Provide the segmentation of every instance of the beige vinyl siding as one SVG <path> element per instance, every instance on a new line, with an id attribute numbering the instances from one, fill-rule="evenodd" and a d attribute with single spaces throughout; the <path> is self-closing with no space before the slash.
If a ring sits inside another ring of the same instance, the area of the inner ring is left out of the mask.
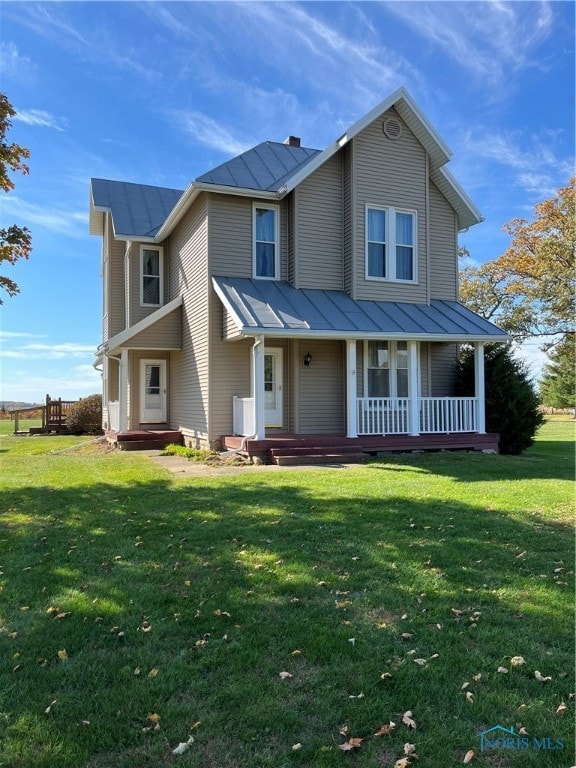
<path id="1" fill-rule="evenodd" d="M 287 222 L 287 278 L 289 283 L 295 287 L 299 287 L 298 282 L 298 273 L 296 259 L 298 239 L 296 228 L 296 212 L 298 204 L 298 197 L 299 191 L 298 188 L 289 194 L 286 200 Z"/>
<path id="2" fill-rule="evenodd" d="M 453 396 L 455 393 L 455 374 L 458 352 L 458 348 L 456 344 L 452 343 L 430 343 L 431 391 L 430 396 L 435 397 Z"/>
<path id="3" fill-rule="evenodd" d="M 426 303 L 426 185 L 427 173 L 426 154 L 424 148 L 393 109 L 373 122 L 354 138 L 355 180 L 355 222 L 357 237 L 357 256 L 355 262 L 357 286 L 356 299 Z M 365 280 L 365 221 L 367 204 L 413 210 L 417 212 L 418 231 L 417 235 L 418 253 L 418 283 L 371 281 Z M 402 136 L 397 140 L 387 140 L 382 130 L 382 122 L 388 116 L 393 116 L 402 124 Z"/>
<path id="4" fill-rule="evenodd" d="M 144 351 L 131 351 L 129 359 L 129 388 L 130 392 L 129 413 L 129 421 L 131 430 L 140 428 L 140 404 L 141 392 L 140 369 L 140 361 L 143 359 L 157 361 L 163 360 L 167 361 L 166 369 L 167 383 L 167 418 L 166 422 L 162 422 L 163 425 L 170 423 L 170 368 L 169 361 L 170 353 L 165 351 L 153 350 L 148 349 Z M 147 423 L 145 428 L 152 428 L 151 424 Z"/>
<path id="5" fill-rule="evenodd" d="M 353 202 L 354 198 L 353 191 L 354 182 L 353 161 L 353 142 L 348 144 L 343 148 L 342 155 L 343 177 L 343 255 L 344 289 L 351 297 L 355 299 L 354 279 L 353 278 L 354 271 L 355 251 L 354 243 L 355 241 L 353 227 Z"/>
<path id="6" fill-rule="evenodd" d="M 456 246 L 457 238 L 457 221 L 455 211 L 434 184 L 430 183 L 430 291 L 432 299 L 451 300 L 457 300 L 458 259 Z"/>
<path id="7" fill-rule="evenodd" d="M 239 330 L 238 325 L 232 315 L 224 308 L 222 325 L 223 331 L 223 338 L 226 340 L 231 340 L 241 338 Z"/>
<path id="8" fill-rule="evenodd" d="M 253 340 L 249 339 L 232 342 L 226 341 L 222 338 L 222 332 L 224 308 L 217 296 L 213 295 L 211 302 L 210 367 L 209 439 L 212 444 L 223 435 L 233 435 L 233 396 L 250 397 L 250 359 Z"/>
<path id="9" fill-rule="evenodd" d="M 132 349 L 136 348 L 143 349 L 180 349 L 181 345 L 181 321 L 182 315 L 181 308 L 179 307 L 172 312 L 159 320 L 150 327 L 133 337 L 127 342 L 127 346 Z"/>
<path id="10" fill-rule="evenodd" d="M 342 160 L 339 152 L 308 177 L 299 187 L 297 214 L 298 240 L 298 249 L 296 257 L 298 261 L 298 287 L 304 289 L 343 290 L 343 255 L 342 178 Z"/>
<path id="11" fill-rule="evenodd" d="M 205 439 L 208 431 L 208 397 L 209 389 L 208 366 L 208 297 L 211 289 L 208 278 L 208 213 L 209 207 L 207 195 L 201 195 L 172 233 L 170 243 L 172 258 L 178 266 L 171 276 L 171 295 L 183 294 L 182 317 L 182 350 L 170 353 L 170 375 L 169 406 L 171 427 L 185 429 L 187 437 Z"/>
<path id="12" fill-rule="evenodd" d="M 220 276 L 252 278 L 253 273 L 253 250 L 252 227 L 253 203 L 258 203 L 258 200 L 222 195 L 213 195 L 210 204 L 210 253 L 210 274 Z M 285 281 L 288 276 L 287 242 L 287 208 L 285 200 L 278 204 L 280 219 L 280 278 Z M 262 201 L 264 205 L 269 205 L 270 201 Z"/>
<path id="13" fill-rule="evenodd" d="M 104 336 L 105 341 L 126 328 L 125 305 L 125 290 L 124 255 L 126 243 L 122 241 L 114 240 L 110 218 L 110 214 L 106 214 L 105 218 L 104 249 L 105 257 L 108 261 L 107 276 L 107 285 L 105 289 L 108 293 L 107 307 L 108 311 L 107 332 Z"/>
<path id="14" fill-rule="evenodd" d="M 309 351 L 312 357 L 312 364 L 307 369 L 300 360 L 298 404 L 299 408 L 298 421 L 301 434 L 312 434 L 316 433 L 335 434 L 344 433 L 345 429 L 344 347 L 344 342 L 336 340 L 311 340 L 307 342 L 301 340 L 299 345 L 301 356 Z"/>

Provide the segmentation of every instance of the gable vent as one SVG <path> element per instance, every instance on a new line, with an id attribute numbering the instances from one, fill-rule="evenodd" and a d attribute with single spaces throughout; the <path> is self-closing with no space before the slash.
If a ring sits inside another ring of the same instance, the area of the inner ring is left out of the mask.
<path id="1" fill-rule="evenodd" d="M 401 137 L 402 131 L 402 127 L 400 122 L 397 118 L 393 117 L 388 117 L 383 121 L 382 125 L 382 129 L 384 134 L 388 139 L 393 140 L 397 140 Z"/>

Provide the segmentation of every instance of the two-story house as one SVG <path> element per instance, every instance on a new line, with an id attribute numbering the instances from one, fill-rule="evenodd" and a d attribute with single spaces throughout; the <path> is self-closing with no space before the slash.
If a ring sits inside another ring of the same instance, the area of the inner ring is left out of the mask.
<path id="1" fill-rule="evenodd" d="M 505 333 L 458 303 L 458 233 L 482 221 L 482 215 L 446 168 L 451 152 L 403 87 L 366 114 L 323 151 L 303 147 L 295 136 L 282 143 L 264 142 L 195 179 L 185 191 L 100 179 L 91 180 L 90 233 L 103 236 L 103 338 L 96 359 L 103 372 L 104 427 L 120 440 L 141 432 L 178 431 L 188 445 L 237 446 L 262 454 L 273 445 L 329 444 L 373 451 L 390 447 L 497 447 L 497 436 L 484 434 L 483 343 L 507 339 Z M 455 397 L 454 376 L 458 344 L 474 344 L 476 352 L 476 390 L 473 397 Z"/>

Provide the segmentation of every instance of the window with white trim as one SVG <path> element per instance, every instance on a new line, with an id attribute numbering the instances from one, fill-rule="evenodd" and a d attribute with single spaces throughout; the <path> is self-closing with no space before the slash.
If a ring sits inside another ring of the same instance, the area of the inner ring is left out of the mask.
<path id="1" fill-rule="evenodd" d="M 417 282 L 417 251 L 416 244 L 417 222 L 416 212 L 387 207 L 366 205 L 366 279 L 407 282 Z"/>
<path id="2" fill-rule="evenodd" d="M 365 366 L 364 377 L 364 388 L 367 397 L 408 397 L 408 349 L 406 341 L 366 341 L 364 353 Z"/>
<path id="3" fill-rule="evenodd" d="M 253 277 L 263 279 L 279 279 L 279 207 L 274 205 L 254 204 L 253 209 Z"/>
<path id="4" fill-rule="evenodd" d="M 161 306 L 163 303 L 163 282 L 164 278 L 163 251 L 162 247 L 155 247 L 141 246 L 140 253 L 140 302 L 142 306 Z"/>

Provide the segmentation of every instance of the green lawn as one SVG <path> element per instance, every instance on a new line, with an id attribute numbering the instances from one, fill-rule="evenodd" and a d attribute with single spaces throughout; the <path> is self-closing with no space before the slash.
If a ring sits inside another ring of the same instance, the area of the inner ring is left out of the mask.
<path id="1" fill-rule="evenodd" d="M 475 750 L 471 766 L 565 768 L 574 765 L 574 682 L 573 423 L 547 422 L 535 446 L 522 457 L 439 453 L 399 456 L 344 470 L 256 472 L 224 478 L 191 479 L 166 473 L 145 457 L 129 453 L 106 454 L 93 446 L 61 454 L 50 453 L 80 442 L 76 437 L 1 437 L 0 596 L 0 766 L 15 768 L 132 768 L 166 766 L 193 768 L 332 767 L 350 763 L 361 768 L 392 766 L 403 756 L 405 743 L 415 744 L 418 768 L 448 768 L 461 764 L 468 750 Z M 527 730 L 527 750 L 481 750 L 480 733 L 494 726 Z M 364 740 L 348 753 L 337 747 L 350 739 Z M 182 755 L 171 751 L 191 735 L 195 738 Z M 373 735 L 391 721 L 397 724 L 387 735 Z M 559 738 L 565 748 L 549 750 Z"/>

